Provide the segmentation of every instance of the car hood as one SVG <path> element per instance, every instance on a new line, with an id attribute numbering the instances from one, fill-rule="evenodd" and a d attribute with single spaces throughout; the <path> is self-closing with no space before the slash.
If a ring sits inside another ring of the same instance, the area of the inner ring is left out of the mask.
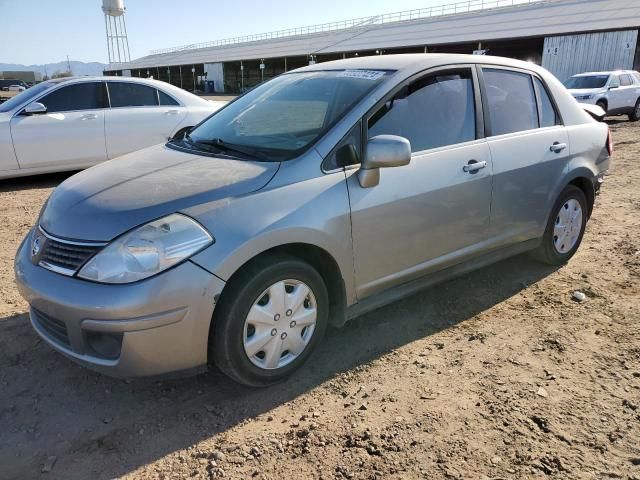
<path id="1" fill-rule="evenodd" d="M 279 167 L 279 162 L 257 162 L 196 155 L 175 150 L 161 144 L 111 160 L 74 175 L 58 186 L 51 195 L 40 219 L 40 225 L 47 232 L 55 236 L 70 239 L 96 241 L 108 241 L 137 226 L 177 211 L 203 203 L 229 197 L 242 195 L 261 189 L 272 179 Z"/>
<path id="2" fill-rule="evenodd" d="M 603 91 L 604 90 L 600 88 L 596 88 L 594 89 L 569 89 L 569 92 L 573 95 L 586 95 L 599 93 Z"/>

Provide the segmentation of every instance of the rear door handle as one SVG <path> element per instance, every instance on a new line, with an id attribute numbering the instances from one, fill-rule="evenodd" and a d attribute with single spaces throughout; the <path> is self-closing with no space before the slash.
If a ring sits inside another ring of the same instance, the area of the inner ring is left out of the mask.
<path id="1" fill-rule="evenodd" d="M 179 113 L 178 110 L 169 110 L 165 112 L 167 116 L 168 115 L 177 115 Z"/>
<path id="2" fill-rule="evenodd" d="M 470 160 L 467 165 L 463 165 L 463 170 L 465 173 L 469 173 L 473 174 L 478 172 L 478 171 L 487 167 L 487 162 L 485 161 L 481 161 L 479 162 L 475 160 Z"/>
<path id="3" fill-rule="evenodd" d="M 555 142 L 554 144 L 550 146 L 550 151 L 555 153 L 559 153 L 566 149 L 568 144 L 564 143 Z"/>
<path id="4" fill-rule="evenodd" d="M 85 114 L 80 117 L 81 120 L 88 120 L 97 119 L 97 114 Z"/>

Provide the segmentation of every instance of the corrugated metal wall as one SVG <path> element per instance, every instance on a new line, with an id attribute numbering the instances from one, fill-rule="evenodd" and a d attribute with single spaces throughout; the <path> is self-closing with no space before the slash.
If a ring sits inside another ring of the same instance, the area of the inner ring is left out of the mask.
<path id="1" fill-rule="evenodd" d="M 575 74 L 591 71 L 603 71 L 619 69 L 632 69 L 638 36 L 638 30 L 625 30 L 621 31 L 605 32 L 549 37 L 545 38 L 542 65 L 553 73 L 562 81 Z"/>

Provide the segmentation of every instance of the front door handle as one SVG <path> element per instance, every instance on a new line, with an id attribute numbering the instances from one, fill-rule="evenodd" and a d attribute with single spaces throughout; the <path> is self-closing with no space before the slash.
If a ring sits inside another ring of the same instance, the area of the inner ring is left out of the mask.
<path id="1" fill-rule="evenodd" d="M 479 162 L 475 160 L 470 160 L 467 165 L 463 165 L 463 171 L 466 173 L 476 174 L 478 171 L 487 167 L 487 162 L 485 161 L 481 161 Z"/>
<path id="2" fill-rule="evenodd" d="M 97 119 L 97 114 L 85 114 L 80 117 L 81 120 L 90 120 Z"/>
<path id="3" fill-rule="evenodd" d="M 554 153 L 559 153 L 566 149 L 567 148 L 567 144 L 565 143 L 555 142 L 554 144 L 550 146 L 550 151 Z"/>

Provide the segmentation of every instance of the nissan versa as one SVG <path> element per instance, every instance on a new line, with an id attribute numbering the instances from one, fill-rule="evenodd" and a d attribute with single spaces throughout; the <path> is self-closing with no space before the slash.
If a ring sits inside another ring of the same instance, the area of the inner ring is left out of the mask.
<path id="1" fill-rule="evenodd" d="M 357 58 L 307 66 L 268 81 L 213 114 L 181 138 L 114 159 L 72 176 L 56 188 L 16 254 L 15 271 L 20 292 L 29 303 L 32 326 L 50 345 L 73 360 L 109 375 L 128 377 L 194 371 L 213 363 L 238 382 L 258 386 L 280 381 L 302 365 L 328 328 L 438 281 L 530 249 L 542 261 L 557 265 L 568 261 L 578 249 L 612 151 L 607 125 L 594 121 L 548 71 L 529 63 L 495 57 L 415 54 Z"/>

